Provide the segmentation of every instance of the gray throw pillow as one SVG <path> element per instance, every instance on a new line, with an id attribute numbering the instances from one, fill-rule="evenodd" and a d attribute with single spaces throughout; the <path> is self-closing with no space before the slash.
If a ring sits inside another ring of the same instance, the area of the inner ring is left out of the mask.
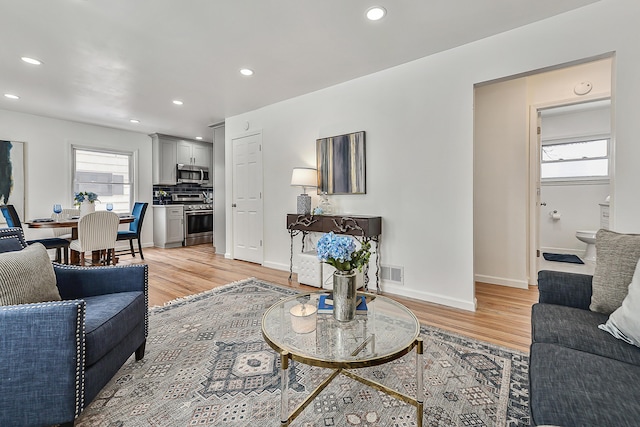
<path id="1" fill-rule="evenodd" d="M 611 314 L 609 318 L 605 324 L 599 325 L 599 328 L 608 332 L 617 338 L 636 346 L 640 347 L 640 260 L 636 267 L 631 283 L 628 287 L 629 291 L 621 306 Z"/>
<path id="2" fill-rule="evenodd" d="M 592 293 L 590 310 L 609 315 L 621 305 L 628 292 L 628 287 L 631 282 L 637 263 L 640 258 L 640 235 L 632 234 L 623 234 L 601 229 L 596 233 L 596 264 L 592 284 Z"/>
<path id="3" fill-rule="evenodd" d="M 62 300 L 56 285 L 56 279 L 52 264 L 45 248 L 41 243 L 35 243 L 20 251 L 0 253 L 0 305 L 12 305 Z"/>

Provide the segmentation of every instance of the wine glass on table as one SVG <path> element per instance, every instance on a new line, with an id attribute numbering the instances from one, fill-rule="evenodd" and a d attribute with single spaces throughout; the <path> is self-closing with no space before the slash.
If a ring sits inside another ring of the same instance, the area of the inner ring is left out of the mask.
<path id="1" fill-rule="evenodd" d="M 60 219 L 60 213 L 62 212 L 62 208 L 60 204 L 54 204 L 53 207 L 53 211 L 56 215 L 56 220 L 59 221 Z"/>
<path id="2" fill-rule="evenodd" d="M 106 206 L 106 210 L 110 212 L 113 210 L 113 204 L 111 203 L 107 203 Z"/>

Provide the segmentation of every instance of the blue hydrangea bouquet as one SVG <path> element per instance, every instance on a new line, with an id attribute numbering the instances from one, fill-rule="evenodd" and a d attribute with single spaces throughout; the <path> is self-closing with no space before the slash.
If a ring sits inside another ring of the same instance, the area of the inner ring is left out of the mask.
<path id="1" fill-rule="evenodd" d="M 86 201 L 93 203 L 100 200 L 98 200 L 98 196 L 96 193 L 90 192 L 77 192 L 79 193 L 74 193 L 74 205 L 78 206 L 82 203 Z"/>
<path id="2" fill-rule="evenodd" d="M 370 242 L 366 242 L 362 243 L 360 249 L 356 250 L 355 240 L 352 236 L 336 235 L 332 232 L 322 235 L 316 246 L 319 260 L 328 264 L 340 271 L 351 271 L 357 268 L 361 272 L 364 265 L 368 263 L 370 256 Z"/>

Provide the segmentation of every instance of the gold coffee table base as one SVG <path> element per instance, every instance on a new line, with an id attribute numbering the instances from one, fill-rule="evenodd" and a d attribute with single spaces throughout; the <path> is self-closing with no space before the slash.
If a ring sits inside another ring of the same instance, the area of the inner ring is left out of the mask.
<path id="1" fill-rule="evenodd" d="M 409 349 L 416 348 L 417 395 L 415 399 L 411 397 L 377 382 L 360 376 L 349 370 L 339 368 L 335 370 L 302 402 L 301 402 L 285 421 L 284 418 L 288 412 L 288 374 L 290 353 L 284 351 L 280 354 L 281 360 L 281 380 L 282 384 L 281 397 L 281 413 L 282 417 L 281 422 L 281 426 L 289 426 L 292 421 L 299 416 L 310 403 L 340 374 L 342 374 L 372 388 L 385 393 L 396 399 L 403 401 L 416 407 L 417 425 L 422 427 L 423 423 L 423 413 L 424 397 L 422 380 L 423 376 L 423 339 L 418 337 Z"/>

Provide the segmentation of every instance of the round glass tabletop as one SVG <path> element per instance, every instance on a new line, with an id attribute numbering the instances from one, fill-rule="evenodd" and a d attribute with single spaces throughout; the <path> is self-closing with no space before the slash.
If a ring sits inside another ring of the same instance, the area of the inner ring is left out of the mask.
<path id="1" fill-rule="evenodd" d="M 300 304 L 306 304 L 306 313 L 313 312 L 321 295 L 330 295 L 327 291 L 294 295 L 282 300 L 272 306 L 264 313 L 262 321 L 262 332 L 265 339 L 273 349 L 279 352 L 287 351 L 292 359 L 314 366 L 351 369 L 382 364 L 406 354 L 415 346 L 420 330 L 420 324 L 415 315 L 403 305 L 383 296 L 359 292 L 358 296 L 364 296 L 366 301 L 366 310 L 357 312 L 354 321 L 342 322 L 335 320 L 331 312 L 324 313 L 320 312 L 302 317 L 292 316 L 291 311 L 300 314 Z M 299 322 L 315 322 L 315 326 L 307 327 Z M 293 330 L 314 330 L 306 333 L 298 333 Z"/>

